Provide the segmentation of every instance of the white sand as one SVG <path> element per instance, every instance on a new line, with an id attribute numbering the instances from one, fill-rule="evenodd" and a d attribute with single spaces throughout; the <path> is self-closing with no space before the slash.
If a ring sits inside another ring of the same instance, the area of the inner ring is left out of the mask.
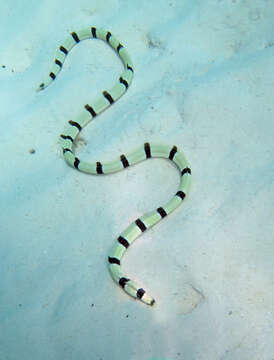
<path id="1" fill-rule="evenodd" d="M 274 6 L 272 1 L 206 0 L 133 1 L 117 0 L 95 1 L 26 1 L 12 0 L 1 3 L 0 100 L 1 109 L 0 242 L 0 360 L 57 360 L 62 359 L 87 360 L 270 360 L 274 359 L 273 332 L 273 253 L 273 184 Z M 182 147 L 192 166 L 193 182 L 189 197 L 177 211 L 136 241 L 124 258 L 123 268 L 129 276 L 138 280 L 157 300 L 157 306 L 151 308 L 131 299 L 114 284 L 107 271 L 106 258 L 114 240 L 127 225 L 142 214 L 163 204 L 176 192 L 179 178 L 175 168 L 167 161 L 151 160 L 116 174 L 103 177 L 82 174 L 69 167 L 63 160 L 58 138 L 65 124 L 101 91 L 111 86 L 119 76 L 122 68 L 118 58 L 103 42 L 92 40 L 83 42 L 73 49 L 55 83 L 44 92 L 36 93 L 35 89 L 47 74 L 57 47 L 69 32 L 89 25 L 104 27 L 112 31 L 127 48 L 136 68 L 132 86 L 124 97 L 82 131 L 78 149 L 79 158 L 104 161 L 128 152 L 146 141 L 154 141 Z"/>

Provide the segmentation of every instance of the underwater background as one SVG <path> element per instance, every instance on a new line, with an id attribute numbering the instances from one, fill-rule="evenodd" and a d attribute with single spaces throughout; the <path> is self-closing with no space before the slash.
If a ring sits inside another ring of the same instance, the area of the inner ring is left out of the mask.
<path id="1" fill-rule="evenodd" d="M 0 24 L 0 121 L 1 125 L 0 226 L 0 360 L 77 360 L 273 360 L 274 300 L 273 186 L 274 36 L 274 2 L 265 0 L 168 0 L 136 1 L 116 0 L 94 1 L 12 0 L 1 1 Z M 169 161 L 152 159 L 109 176 L 91 176 L 78 172 L 67 165 L 63 159 L 59 138 L 67 121 L 77 116 L 83 105 L 92 102 L 103 89 L 111 87 L 121 75 L 122 66 L 116 54 L 101 40 L 85 40 L 72 49 L 55 83 L 39 94 L 36 89 L 48 73 L 57 49 L 70 32 L 90 26 L 101 27 L 112 32 L 128 50 L 134 65 L 134 81 L 125 95 L 82 131 L 78 140 L 76 152 L 82 159 L 106 161 L 132 150 L 147 141 L 176 145 L 184 150 L 192 170 L 192 185 L 189 195 L 180 208 L 140 237 L 128 251 L 123 261 L 123 270 L 145 287 L 158 301 L 151 308 L 127 296 L 111 279 L 107 266 L 108 253 L 118 235 L 136 218 L 168 201 L 178 189 L 179 174 Z"/>

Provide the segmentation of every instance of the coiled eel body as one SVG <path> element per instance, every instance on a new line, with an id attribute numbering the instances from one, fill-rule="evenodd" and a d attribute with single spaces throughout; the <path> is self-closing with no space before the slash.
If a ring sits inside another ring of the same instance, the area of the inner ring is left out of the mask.
<path id="1" fill-rule="evenodd" d="M 111 89 L 103 91 L 101 95 L 92 103 L 84 105 L 83 111 L 74 119 L 69 120 L 63 132 L 60 136 L 65 161 L 72 167 L 84 173 L 101 175 L 113 173 L 150 158 L 165 158 L 174 163 L 180 172 L 181 179 L 179 187 L 174 196 L 165 204 L 159 207 L 155 210 L 145 214 L 137 219 L 126 228 L 117 238 L 111 252 L 108 257 L 108 262 L 110 273 L 113 279 L 126 293 L 134 298 L 139 299 L 145 304 L 153 305 L 156 300 L 134 281 L 125 275 L 121 269 L 121 260 L 126 250 L 130 247 L 137 237 L 157 223 L 177 208 L 182 202 L 189 191 L 191 175 L 190 167 L 182 151 L 175 146 L 169 146 L 161 144 L 154 144 L 147 142 L 136 150 L 128 154 L 122 154 L 111 162 L 103 162 L 99 161 L 91 163 L 81 160 L 74 154 L 73 147 L 75 140 L 82 128 L 121 97 L 125 93 L 132 81 L 134 71 L 132 62 L 125 48 L 112 33 L 103 29 L 94 27 L 90 27 L 76 32 L 72 32 L 57 50 L 53 65 L 46 80 L 40 84 L 38 90 L 43 90 L 47 87 L 54 81 L 61 70 L 64 62 L 70 50 L 79 42 L 86 39 L 95 38 L 103 40 L 113 48 L 123 63 L 124 69 L 118 80 Z"/>

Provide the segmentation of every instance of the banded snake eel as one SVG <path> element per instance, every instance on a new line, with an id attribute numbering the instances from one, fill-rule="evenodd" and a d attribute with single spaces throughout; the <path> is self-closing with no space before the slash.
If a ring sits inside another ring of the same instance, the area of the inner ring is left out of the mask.
<path id="1" fill-rule="evenodd" d="M 86 104 L 82 112 L 74 120 L 69 120 L 63 132 L 60 136 L 65 161 L 72 167 L 82 172 L 90 174 L 108 174 L 116 172 L 147 159 L 156 157 L 168 159 L 174 163 L 179 170 L 181 178 L 178 190 L 174 196 L 165 204 L 155 210 L 145 214 L 129 225 L 118 237 L 108 257 L 108 262 L 110 273 L 114 281 L 130 296 L 141 301 L 146 304 L 152 305 L 156 302 L 147 292 L 134 281 L 123 274 L 121 270 L 121 260 L 125 252 L 132 244 L 136 238 L 180 206 L 188 191 L 190 186 L 191 171 L 188 163 L 182 151 L 175 146 L 170 146 L 159 144 L 154 144 L 147 142 L 141 147 L 127 155 L 121 153 L 120 157 L 110 162 L 103 163 L 99 161 L 91 163 L 80 160 L 74 153 L 74 144 L 75 140 L 82 128 L 121 97 L 125 93 L 132 81 L 133 75 L 133 64 L 124 46 L 111 33 L 100 28 L 90 27 L 70 34 L 63 43 L 57 50 L 53 65 L 46 80 L 42 82 L 37 90 L 42 90 L 49 86 L 55 79 L 57 75 L 61 70 L 64 62 L 70 50 L 83 39 L 95 38 L 103 40 L 113 48 L 121 60 L 124 66 L 124 70 L 119 79 L 110 90 L 104 90 L 100 96 L 91 104 Z"/>

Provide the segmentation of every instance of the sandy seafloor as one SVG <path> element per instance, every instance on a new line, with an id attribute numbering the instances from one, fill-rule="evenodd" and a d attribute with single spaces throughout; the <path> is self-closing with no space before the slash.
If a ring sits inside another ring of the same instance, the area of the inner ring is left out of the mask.
<path id="1" fill-rule="evenodd" d="M 28 1 L 1 1 L 0 70 L 1 138 L 0 213 L 0 360 L 7 360 L 79 360 L 274 360 L 273 331 L 273 253 L 273 189 L 274 1 L 258 0 L 205 0 L 129 1 L 124 0 Z M 130 298 L 114 284 L 108 273 L 106 259 L 116 237 L 137 217 L 166 203 L 177 190 L 179 176 L 175 167 L 167 161 L 158 159 L 150 160 L 119 173 L 102 177 L 85 175 L 69 167 L 63 159 L 59 141 L 65 122 L 74 117 L 103 90 L 111 87 L 120 76 L 122 66 L 116 54 L 102 42 L 94 40 L 82 42 L 72 50 L 54 84 L 42 93 L 34 91 L 48 73 L 57 47 L 70 32 L 87 26 L 104 27 L 112 32 L 128 50 L 133 60 L 135 72 L 133 84 L 123 97 L 81 132 L 76 151 L 80 158 L 93 161 L 107 160 L 132 150 L 147 141 L 176 145 L 183 149 L 192 167 L 193 180 L 190 194 L 179 209 L 137 240 L 127 253 L 122 264 L 125 273 L 136 280 L 156 298 L 157 304 L 152 308 Z"/>

